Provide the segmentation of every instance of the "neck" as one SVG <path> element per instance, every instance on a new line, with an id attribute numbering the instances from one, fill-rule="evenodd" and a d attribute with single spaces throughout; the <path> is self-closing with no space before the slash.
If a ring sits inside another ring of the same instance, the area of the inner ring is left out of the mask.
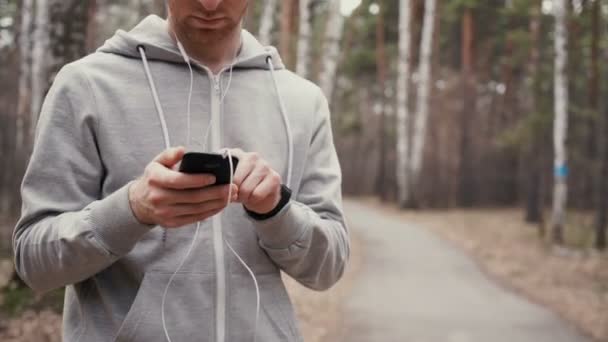
<path id="1" fill-rule="evenodd" d="M 233 63 L 241 44 L 241 24 L 228 34 L 217 39 L 212 42 L 208 42 L 203 45 L 199 42 L 188 39 L 186 35 L 177 34 L 175 28 L 169 24 L 169 34 L 175 41 L 179 40 L 188 54 L 190 58 L 207 67 L 215 74 L 216 74 L 224 67 Z"/>

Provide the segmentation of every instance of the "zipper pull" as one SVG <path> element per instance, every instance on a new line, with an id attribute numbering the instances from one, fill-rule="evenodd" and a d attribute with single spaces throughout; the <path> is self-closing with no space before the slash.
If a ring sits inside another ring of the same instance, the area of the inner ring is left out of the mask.
<path id="1" fill-rule="evenodd" d="M 214 89 L 215 91 L 219 96 L 220 92 L 220 80 L 219 75 L 215 75 L 213 76 L 214 84 Z"/>

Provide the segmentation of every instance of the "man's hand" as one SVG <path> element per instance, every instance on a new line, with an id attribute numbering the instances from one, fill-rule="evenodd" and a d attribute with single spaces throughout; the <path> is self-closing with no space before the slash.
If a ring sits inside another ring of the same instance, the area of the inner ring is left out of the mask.
<path id="1" fill-rule="evenodd" d="M 183 147 L 178 147 L 165 150 L 146 166 L 144 174 L 131 185 L 129 191 L 129 200 L 133 213 L 141 223 L 160 225 L 167 228 L 174 228 L 179 227 L 206 219 L 220 212 L 226 207 L 229 189 L 229 185 L 210 186 L 215 182 L 215 176 L 207 174 L 187 174 L 176 171 L 185 151 Z M 237 187 L 231 184 L 233 197 L 232 201 L 236 200 Z"/>
<path id="2" fill-rule="evenodd" d="M 236 201 L 242 203 L 247 210 L 260 214 L 265 214 L 273 210 L 279 203 L 281 196 L 281 186 L 282 182 L 280 174 L 272 169 L 269 164 L 256 153 L 247 153 L 239 149 L 231 149 L 231 154 L 240 159 L 234 176 L 234 183 L 238 189 L 238 197 Z"/>

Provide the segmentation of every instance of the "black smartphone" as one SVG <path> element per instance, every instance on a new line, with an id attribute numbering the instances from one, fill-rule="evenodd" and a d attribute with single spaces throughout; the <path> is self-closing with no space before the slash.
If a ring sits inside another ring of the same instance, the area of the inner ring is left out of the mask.
<path id="1" fill-rule="evenodd" d="M 213 174 L 216 179 L 215 185 L 222 185 L 230 183 L 230 166 L 228 158 L 221 154 L 213 153 L 191 152 L 184 153 L 184 155 L 180 165 L 179 171 L 184 173 L 193 174 L 202 173 Z M 238 163 L 238 158 L 232 156 L 233 170 L 236 170 Z"/>

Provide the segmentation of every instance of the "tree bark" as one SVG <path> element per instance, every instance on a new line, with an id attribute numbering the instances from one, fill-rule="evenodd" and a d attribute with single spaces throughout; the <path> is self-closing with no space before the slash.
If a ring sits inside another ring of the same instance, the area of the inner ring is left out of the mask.
<path id="1" fill-rule="evenodd" d="M 596 201 L 596 217 L 595 228 L 596 232 L 595 243 L 595 247 L 600 250 L 606 249 L 607 245 L 608 205 L 608 108 L 606 108 L 603 120 L 599 119 L 602 125 L 602 129 L 598 135 L 600 147 L 600 168 L 599 172 L 596 176 L 597 182 Z M 598 102 L 600 69 L 599 58 L 599 43 L 601 38 L 600 29 L 602 26 L 602 18 L 600 14 L 601 9 L 599 0 L 593 1 L 592 28 L 592 45 L 590 91 L 590 106 L 599 113 L 599 100 Z"/>
<path id="2" fill-rule="evenodd" d="M 380 104 L 380 119 L 378 136 L 380 147 L 378 165 L 378 171 L 376 179 L 376 191 L 384 201 L 387 195 L 386 188 L 386 170 L 387 148 L 386 119 L 385 102 L 386 66 L 385 39 L 384 14 L 385 8 L 383 2 L 379 2 L 380 9 L 376 19 L 376 57 L 377 79 L 379 91 L 378 92 L 378 100 Z"/>
<path id="3" fill-rule="evenodd" d="M 541 178 L 543 173 L 542 150 L 543 140 L 538 138 L 535 134 L 532 138 L 529 146 L 526 152 L 525 158 L 529 167 L 526 177 L 527 181 L 526 188 L 526 208 L 525 221 L 531 223 L 539 223 L 539 227 L 543 228 L 542 197 L 542 191 L 541 187 L 543 183 Z M 540 81 L 539 77 L 540 57 L 540 52 L 539 48 L 540 40 L 540 25 L 542 0 L 535 0 L 531 10 L 530 29 L 530 62 L 528 65 L 528 90 L 526 96 L 529 115 L 538 115 L 538 104 L 536 98 L 541 95 L 539 89 Z M 540 235 L 543 236 L 544 232 L 541 228 Z"/>
<path id="4" fill-rule="evenodd" d="M 34 40 L 32 52 L 32 91 L 31 89 L 32 97 L 31 114 L 29 120 L 29 124 L 28 147 L 33 141 L 34 134 L 38 116 L 46 90 L 48 82 L 48 61 L 47 50 L 50 45 L 49 24 L 49 1 L 43 0 L 36 0 L 36 10 L 35 21 Z"/>
<path id="5" fill-rule="evenodd" d="M 598 192 L 597 210 L 595 224 L 596 231 L 595 248 L 602 250 L 606 249 L 607 245 L 608 208 L 608 126 L 608 107 L 604 114 L 602 132 L 601 138 L 602 142 L 601 155 L 601 164 L 597 182 L 599 191 Z"/>
<path id="6" fill-rule="evenodd" d="M 431 67 L 434 30 L 436 0 L 425 0 L 425 8 L 419 62 L 419 79 L 417 93 L 417 107 L 413 133 L 411 172 L 412 193 L 411 200 L 411 207 L 418 207 L 420 204 L 420 176 L 423 164 L 428 122 L 429 110 L 429 97 L 432 79 L 431 74 Z"/>
<path id="7" fill-rule="evenodd" d="M 471 133 L 470 122 L 475 115 L 476 107 L 476 96 L 474 87 L 475 83 L 473 55 L 474 37 L 474 23 L 473 10 L 467 7 L 464 11 L 462 21 L 462 35 L 461 62 L 463 101 L 461 117 L 460 165 L 459 200 L 459 204 L 464 207 L 468 207 L 472 206 L 475 198 L 474 183 L 474 170 L 471 149 Z"/>
<path id="8" fill-rule="evenodd" d="M 567 154 L 566 145 L 568 118 L 568 103 L 567 46 L 568 35 L 566 22 L 567 18 L 567 0 L 557 0 L 553 2 L 554 6 L 555 24 L 555 41 L 554 98 L 555 113 L 554 122 L 554 153 L 555 157 L 554 164 L 554 188 L 552 222 L 552 239 L 555 244 L 562 244 L 564 241 L 563 233 L 565 222 L 565 214 L 567 199 Z"/>
<path id="9" fill-rule="evenodd" d="M 282 0 L 281 5 L 281 20 L 280 37 L 279 48 L 281 56 L 286 66 L 292 66 L 291 42 L 294 23 L 294 0 Z"/>
<path id="10" fill-rule="evenodd" d="M 404 208 L 410 200 L 410 167 L 409 163 L 410 159 L 410 142 L 409 133 L 410 129 L 409 96 L 410 65 L 411 59 L 410 53 L 411 45 L 411 0 L 400 0 L 399 31 L 399 44 L 398 42 L 399 53 L 397 83 L 397 160 L 396 171 L 398 187 L 398 202 L 400 207 Z"/>
<path id="11" fill-rule="evenodd" d="M 304 78 L 308 77 L 309 69 L 309 61 L 311 36 L 310 9 L 310 0 L 299 0 L 299 28 L 297 50 L 297 56 L 296 73 Z"/>
<path id="12" fill-rule="evenodd" d="M 276 8 L 276 4 L 277 0 L 265 0 L 264 4 L 263 11 L 260 22 L 259 38 L 260 42 L 264 45 L 271 45 L 271 35 L 274 24 L 274 19 Z"/>
<path id="13" fill-rule="evenodd" d="M 335 82 L 335 78 L 337 67 L 337 61 L 339 60 L 340 52 L 340 43 L 342 38 L 344 22 L 344 18 L 340 11 L 340 1 L 336 0 L 331 0 L 329 7 L 328 19 L 324 41 L 324 51 L 327 51 L 323 57 L 323 70 L 320 76 L 320 86 L 330 102 L 332 99 Z"/>

